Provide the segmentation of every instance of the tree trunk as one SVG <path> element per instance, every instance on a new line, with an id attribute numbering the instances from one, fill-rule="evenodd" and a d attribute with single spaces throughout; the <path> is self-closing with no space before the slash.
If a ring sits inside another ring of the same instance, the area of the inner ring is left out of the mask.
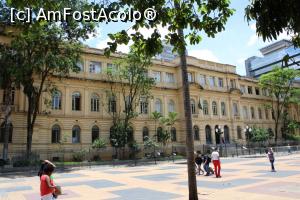
<path id="1" fill-rule="evenodd" d="M 5 108 L 4 125 L 4 139 L 3 150 L 3 154 L 2 158 L 5 160 L 9 159 L 8 158 L 8 151 L 9 135 L 11 123 L 11 110 L 12 100 L 11 96 L 12 90 L 11 84 L 7 84 L 9 85 L 5 88 Z"/>
<path id="2" fill-rule="evenodd" d="M 186 128 L 186 151 L 187 157 L 188 177 L 189 199 L 190 200 L 198 200 L 197 187 L 196 177 L 195 173 L 194 154 L 194 143 L 192 131 L 192 120 L 190 102 L 190 97 L 189 86 L 187 70 L 186 51 L 185 45 L 182 45 L 183 49 L 179 50 L 178 52 L 180 56 L 180 62 L 182 74 L 182 83 L 183 89 L 184 107 L 185 116 Z M 177 31 L 182 44 L 184 44 L 184 36 L 183 29 L 178 29 Z M 175 7 L 179 8 L 179 7 L 178 3 L 175 3 Z"/>
<path id="3" fill-rule="evenodd" d="M 27 95 L 28 99 L 28 103 L 27 120 L 27 136 L 26 153 L 26 157 L 29 158 L 31 153 L 32 145 L 32 140 L 33 130 L 32 119 L 33 103 L 33 99 L 31 97 L 32 94 L 31 93 Z"/>

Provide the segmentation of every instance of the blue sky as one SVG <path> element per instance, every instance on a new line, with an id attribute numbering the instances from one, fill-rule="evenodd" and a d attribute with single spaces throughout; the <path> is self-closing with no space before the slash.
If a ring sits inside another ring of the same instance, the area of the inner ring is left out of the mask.
<path id="1" fill-rule="evenodd" d="M 202 41 L 198 45 L 188 46 L 188 54 L 200 58 L 227 64 L 235 65 L 238 74 L 245 75 L 244 60 L 254 55 L 259 56 L 261 55 L 259 49 L 273 42 L 271 41 L 263 42 L 263 40 L 256 35 L 255 28 L 255 22 L 253 21 L 248 25 L 244 17 L 244 10 L 250 0 L 231 0 L 231 7 L 237 11 L 229 19 L 225 27 L 225 31 L 217 34 L 215 38 L 209 38 L 204 35 L 202 37 Z M 97 32 L 96 37 L 92 37 L 85 42 L 88 46 L 99 48 L 105 48 L 108 38 L 107 34 L 116 32 L 124 29 L 126 30 L 130 29 L 131 25 L 130 23 L 116 22 L 117 23 L 103 24 L 100 25 Z M 122 46 L 117 50 L 127 52 L 129 48 L 126 46 Z M 288 38 L 285 32 L 277 39 L 284 39 Z M 145 35 L 149 35 L 149 30 L 140 30 Z M 162 35 L 165 30 L 162 29 Z"/>

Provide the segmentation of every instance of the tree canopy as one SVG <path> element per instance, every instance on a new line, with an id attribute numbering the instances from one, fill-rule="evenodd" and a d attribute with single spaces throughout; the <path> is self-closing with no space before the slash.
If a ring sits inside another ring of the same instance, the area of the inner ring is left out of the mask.
<path id="1" fill-rule="evenodd" d="M 255 20 L 256 22 L 256 30 L 259 36 L 263 36 L 262 37 L 264 41 L 268 39 L 271 40 L 276 40 L 280 34 L 286 31 L 289 35 L 293 35 L 292 39 L 295 45 L 300 46 L 300 1 L 298 0 L 252 0 L 245 10 L 246 12 L 246 17 L 248 21 Z"/>

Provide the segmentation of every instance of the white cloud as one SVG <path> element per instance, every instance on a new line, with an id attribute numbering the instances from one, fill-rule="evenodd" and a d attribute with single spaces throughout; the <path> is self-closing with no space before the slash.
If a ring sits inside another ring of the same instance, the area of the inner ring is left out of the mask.
<path id="1" fill-rule="evenodd" d="M 256 24 L 254 23 L 250 25 L 250 29 L 253 31 L 256 31 Z"/>
<path id="2" fill-rule="evenodd" d="M 249 39 L 247 43 L 247 46 L 252 46 L 257 43 L 259 39 L 257 35 L 255 34 L 253 34 Z"/>
<path id="3" fill-rule="evenodd" d="M 200 59 L 207 60 L 215 62 L 219 62 L 219 60 L 215 54 L 211 51 L 207 49 L 202 49 L 200 50 L 190 50 L 188 51 L 188 55 L 195 57 Z"/>
<path id="4" fill-rule="evenodd" d="M 96 48 L 103 49 L 107 47 L 108 47 L 107 43 L 112 41 L 111 40 L 111 39 L 107 37 L 105 40 L 103 40 L 96 45 Z M 132 43 L 133 42 L 129 42 L 129 44 L 127 45 L 118 45 L 117 50 L 118 51 L 125 53 L 128 53 L 129 52 L 129 48 Z"/>
<path id="5" fill-rule="evenodd" d="M 88 36 L 90 38 L 86 39 L 86 42 L 88 42 L 101 37 L 101 31 L 100 27 L 98 27 L 96 28 L 94 33 L 89 33 Z"/>
<path id="6" fill-rule="evenodd" d="M 138 30 L 145 38 L 149 38 L 154 31 L 154 29 L 141 28 Z M 124 53 L 128 53 L 130 49 L 130 47 L 133 43 L 131 40 L 128 45 L 118 45 L 117 50 L 118 51 L 120 51 Z M 107 37 L 106 39 L 101 41 L 97 44 L 96 43 L 96 48 L 103 49 L 107 47 L 108 47 L 107 42 L 108 42 L 112 41 Z M 159 26 L 158 29 L 159 33 L 161 34 L 162 38 L 168 33 L 168 29 L 161 26 Z M 131 28 L 127 31 L 128 35 L 135 33 L 136 31 Z"/>

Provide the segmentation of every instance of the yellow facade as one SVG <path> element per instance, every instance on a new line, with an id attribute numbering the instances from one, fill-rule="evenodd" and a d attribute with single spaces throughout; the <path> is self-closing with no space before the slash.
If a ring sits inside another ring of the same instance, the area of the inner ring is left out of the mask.
<path id="1" fill-rule="evenodd" d="M 108 98 L 105 93 L 109 88 L 104 72 L 108 64 L 121 55 L 116 54 L 108 58 L 103 55 L 103 51 L 98 49 L 86 48 L 82 56 L 83 68 L 78 74 L 72 73 L 68 78 L 60 79 L 52 78 L 53 83 L 61 93 L 61 104 L 59 109 L 54 109 L 43 103 L 45 99 L 52 99 L 51 95 L 45 93 L 40 104 L 40 113 L 37 118 L 33 136 L 33 151 L 41 154 L 43 158 L 51 159 L 56 153 L 76 151 L 83 148 L 90 149 L 92 142 L 92 128 L 96 125 L 99 129 L 100 137 L 109 141 L 109 131 L 112 124 L 112 120 L 106 109 Z M 226 136 L 230 143 L 245 143 L 245 134 L 243 130 L 246 126 L 252 126 L 275 129 L 270 110 L 266 111 L 263 105 L 271 99 L 259 89 L 256 80 L 240 76 L 235 72 L 235 66 L 217 63 L 198 59 L 188 56 L 187 60 L 190 83 L 190 93 L 193 104 L 193 125 L 199 129 L 199 140 L 195 140 L 195 149 L 201 149 L 201 145 L 208 143 L 216 144 L 215 126 L 219 126 L 223 129 L 227 127 L 229 136 Z M 139 144 L 143 144 L 143 127 L 148 127 L 150 137 L 155 135 L 155 125 L 150 116 L 157 106 L 158 99 L 161 101 L 162 115 L 167 115 L 170 108 L 178 113 L 178 120 L 175 125 L 177 140 L 171 143 L 180 151 L 184 151 L 185 139 L 185 129 L 182 90 L 181 72 L 178 58 L 171 62 L 165 62 L 155 59 L 148 73 L 152 76 L 156 75 L 157 81 L 156 87 L 152 88 L 153 99 L 149 100 L 148 114 L 141 115 L 133 121 L 134 138 Z M 21 88 L 15 91 L 14 106 L 14 111 L 12 115 L 13 127 L 12 143 L 9 144 L 10 157 L 17 153 L 24 152 L 26 147 L 26 116 L 27 102 Z M 72 111 L 72 96 L 75 92 L 80 94 L 80 111 Z M 60 144 L 52 142 L 52 130 L 54 126 L 60 127 Z M 99 111 L 91 112 L 91 98 L 93 94 L 99 97 Z M 80 136 L 79 143 L 74 143 L 72 136 L 72 129 L 75 125 L 80 127 Z M 295 119 L 299 119 L 300 115 L 298 107 L 294 107 L 290 112 Z M 117 109 L 124 109 L 124 102 L 120 101 L 121 97 L 117 95 Z M 91 62 L 101 62 L 101 69 L 91 68 Z M 106 154 L 111 155 L 111 148 L 106 148 Z M 208 140 L 209 127 L 211 131 L 211 141 Z M 0 90 L 0 97 L 4 96 L 3 91 Z M 3 104 L 3 98 L 0 99 L 0 105 Z M 247 91 L 242 93 L 244 86 Z M 250 111 L 254 109 L 254 116 Z M 0 144 L 0 151 L 2 151 L 2 144 Z M 208 108 L 204 107 L 207 101 Z M 198 109 L 201 104 L 202 110 Z"/>

